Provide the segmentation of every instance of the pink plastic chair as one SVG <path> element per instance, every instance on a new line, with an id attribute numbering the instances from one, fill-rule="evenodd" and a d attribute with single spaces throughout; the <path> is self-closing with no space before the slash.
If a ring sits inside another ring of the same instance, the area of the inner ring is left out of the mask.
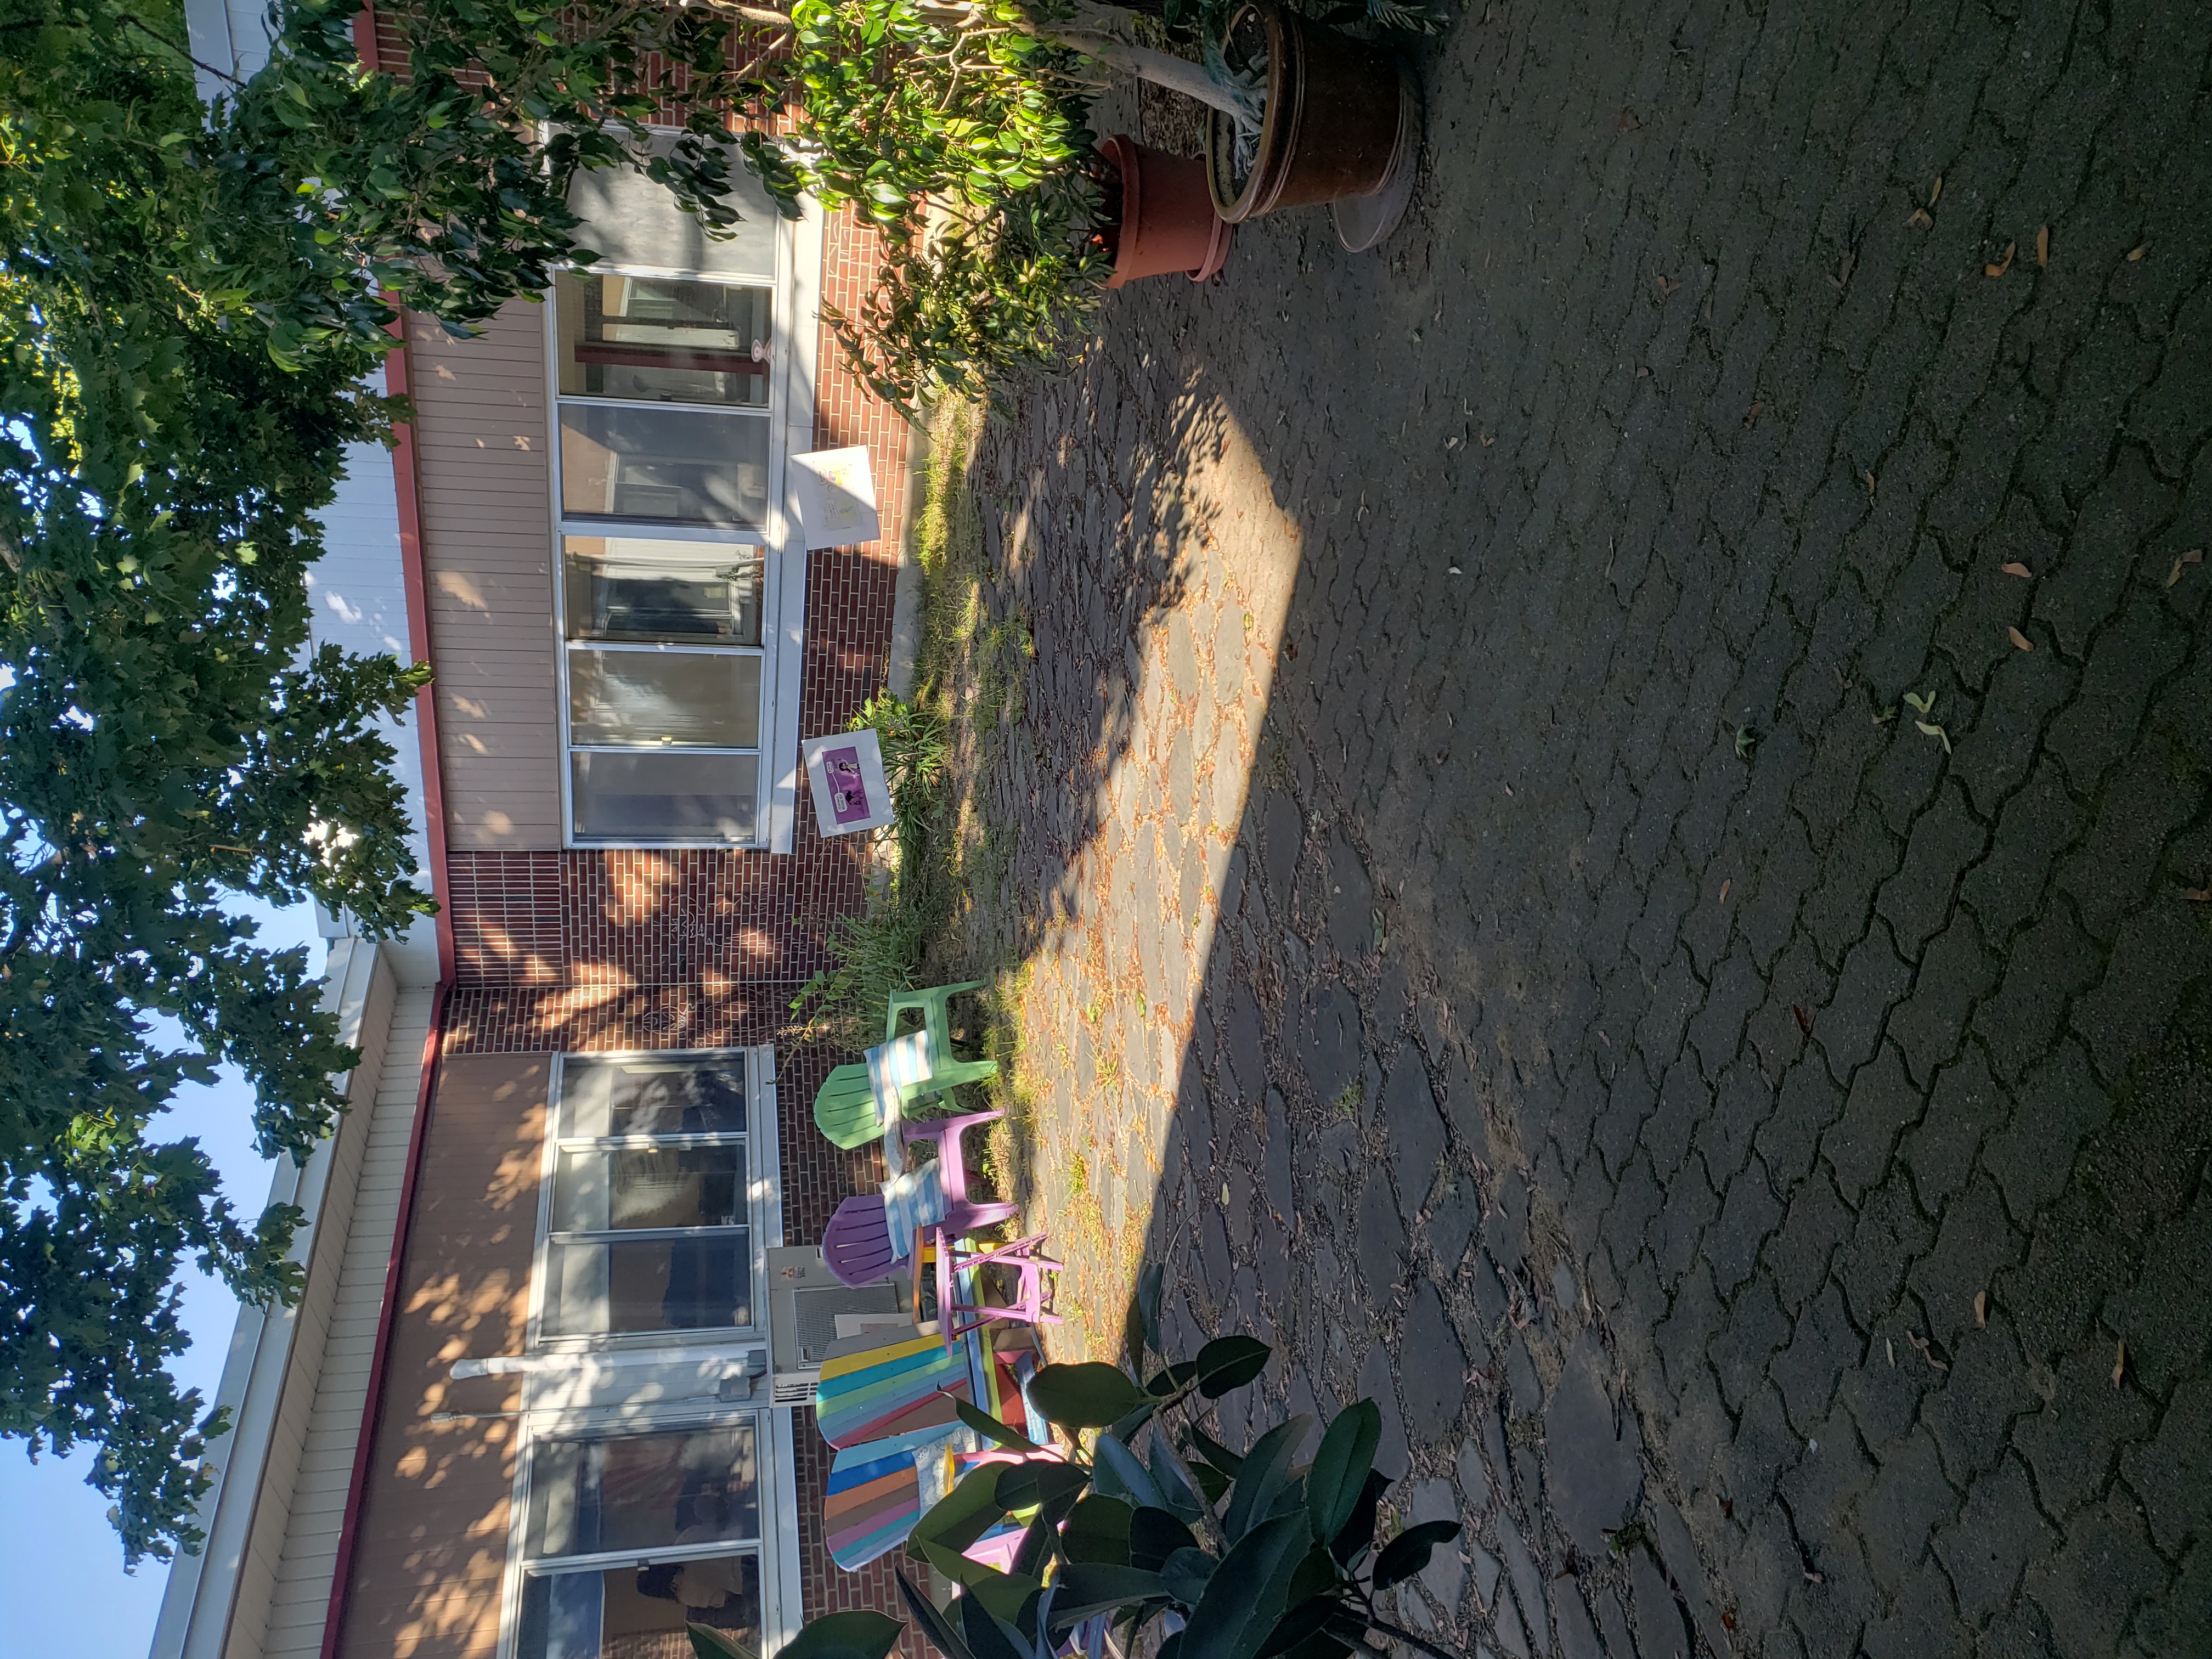
<path id="1" fill-rule="evenodd" d="M 905 1168 L 904 1150 L 919 1140 L 934 1140 L 939 1183 L 946 1199 L 948 1228 L 956 1233 L 963 1230 L 951 1225 L 951 1209 L 967 1202 L 965 1164 L 961 1135 L 970 1127 L 998 1120 L 1005 1115 L 1000 1109 L 911 1122 L 902 1119 L 893 1123 L 889 1132 L 900 1137 L 899 1156 L 893 1167 Z"/>
<path id="2" fill-rule="evenodd" d="M 941 1233 L 936 1255 L 937 1304 L 947 1347 L 994 1320 L 1012 1320 L 1032 1324 L 1062 1322 L 1058 1315 L 1042 1311 L 1043 1273 L 1060 1270 L 1062 1263 L 1033 1253 L 1048 1235 L 1034 1235 L 977 1255 L 963 1255 L 957 1262 L 951 1260 L 955 1253 L 942 1242 L 949 1234 Z M 953 1299 L 952 1276 L 955 1272 L 979 1269 L 990 1264 L 1015 1268 L 1020 1284 L 1013 1304 L 1004 1305 L 960 1304 Z M 965 1325 L 957 1324 L 959 1315 L 981 1316 Z"/>

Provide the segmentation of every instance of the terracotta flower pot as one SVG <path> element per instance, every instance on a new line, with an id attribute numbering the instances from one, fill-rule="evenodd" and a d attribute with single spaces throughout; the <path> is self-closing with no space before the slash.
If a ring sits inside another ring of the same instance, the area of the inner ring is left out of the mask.
<path id="1" fill-rule="evenodd" d="M 1249 173 L 1237 167 L 1236 122 L 1218 110 L 1208 113 L 1207 178 L 1215 210 L 1230 223 L 1292 207 L 1337 203 L 1339 234 L 1353 249 L 1371 246 L 1394 227 L 1411 191 L 1420 145 L 1421 106 L 1418 84 L 1405 64 L 1381 47 L 1334 33 L 1271 6 L 1247 3 L 1233 14 L 1224 38 L 1224 52 L 1232 63 L 1252 63 L 1264 54 L 1267 80 L 1261 130 Z"/>
<path id="2" fill-rule="evenodd" d="M 1234 231 L 1216 214 L 1207 186 L 1205 163 L 1198 159 L 1172 156 L 1137 143 L 1124 134 L 1102 139 L 1098 146 L 1119 173 L 1121 209 L 1113 274 L 1106 285 L 1114 289 L 1140 277 L 1182 271 L 1194 282 L 1205 282 L 1221 270 L 1230 251 Z"/>

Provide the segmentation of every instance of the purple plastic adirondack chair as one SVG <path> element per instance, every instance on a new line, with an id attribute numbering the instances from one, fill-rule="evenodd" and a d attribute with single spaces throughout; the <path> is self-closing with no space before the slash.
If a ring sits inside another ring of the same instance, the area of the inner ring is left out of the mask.
<path id="1" fill-rule="evenodd" d="M 854 1195 L 842 1201 L 824 1230 L 822 1248 L 825 1263 L 842 1282 L 855 1287 L 875 1283 L 895 1273 L 905 1259 L 893 1249 L 884 1196 L 880 1193 Z M 975 1204 L 964 1201 L 945 1204 L 942 1221 L 930 1229 L 937 1239 L 955 1237 L 1008 1219 L 1018 1212 L 1014 1204 Z"/>

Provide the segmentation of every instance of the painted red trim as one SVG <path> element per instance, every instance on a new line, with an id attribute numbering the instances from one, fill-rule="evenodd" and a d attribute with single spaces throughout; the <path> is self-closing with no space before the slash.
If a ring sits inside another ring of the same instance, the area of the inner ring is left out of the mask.
<path id="1" fill-rule="evenodd" d="M 416 696 L 417 733 L 422 751 L 423 806 L 433 887 L 441 906 L 435 922 L 441 978 L 436 984 L 373 1350 L 372 1361 L 343 1516 L 320 1650 L 322 1659 L 336 1659 L 349 1598 L 350 1581 L 398 1304 L 406 1243 L 423 1155 L 446 1006 L 455 963 L 440 750 L 434 692 L 428 685 Z M 430 641 L 414 427 L 410 422 L 396 423 L 392 454 L 410 654 L 416 663 L 430 660 Z M 386 392 L 396 398 L 409 395 L 410 382 L 404 312 L 395 304 L 400 313 L 389 327 L 396 343 L 386 359 Z M 380 68 L 374 5 L 365 3 L 352 22 L 357 55 L 364 69 L 374 73 Z"/>
<path id="2" fill-rule="evenodd" d="M 381 66 L 376 33 L 377 21 L 373 0 L 365 0 L 361 9 L 353 18 L 352 30 L 357 57 L 363 69 L 371 73 L 378 73 Z"/>
<path id="3" fill-rule="evenodd" d="M 416 664 L 431 660 L 431 650 L 420 502 L 416 435 L 412 422 L 396 423 L 392 453 L 410 654 Z M 441 982 L 450 984 L 455 976 L 456 958 L 442 796 L 442 769 L 433 687 L 425 687 L 416 697 L 416 729 L 422 753 L 423 806 L 434 890 L 441 904 L 435 924 Z M 399 314 L 388 328 L 396 343 L 386 358 L 386 391 L 394 398 L 410 395 L 411 382 L 404 311 L 389 293 L 386 299 Z M 381 70 L 375 5 L 368 0 L 354 16 L 352 30 L 357 56 L 364 70 L 373 73 Z"/>
<path id="4" fill-rule="evenodd" d="M 441 983 L 453 983 L 456 970 L 456 953 L 442 792 L 442 769 L 433 684 L 416 693 L 416 712 L 422 759 L 423 809 L 434 891 L 440 903 L 435 926 Z M 395 424 L 392 452 L 410 653 L 416 663 L 431 661 L 431 645 L 414 426 L 410 422 Z M 391 326 L 397 343 L 386 359 L 386 390 L 395 397 L 406 397 L 411 386 L 404 311 Z"/>
<path id="5" fill-rule="evenodd" d="M 400 1293 L 405 1246 L 424 1149 L 448 985 L 441 981 L 435 988 L 421 1075 L 374 1346 L 371 1367 L 343 1517 L 320 1652 L 321 1659 L 336 1659 L 349 1595 L 349 1579 L 360 1529 L 370 1464 Z"/>

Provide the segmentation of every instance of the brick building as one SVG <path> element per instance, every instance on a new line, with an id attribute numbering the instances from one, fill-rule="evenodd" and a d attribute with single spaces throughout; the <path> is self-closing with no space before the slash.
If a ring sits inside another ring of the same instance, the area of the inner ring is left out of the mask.
<path id="1" fill-rule="evenodd" d="M 726 1625 L 769 1651 L 816 1612 L 885 1602 L 886 1572 L 838 1573 L 819 1541 L 824 1455 L 805 1406 L 775 1405 L 764 1382 L 768 1251 L 816 1238 L 837 1200 L 877 1172 L 813 1132 L 809 1105 L 830 1056 L 782 1040 L 792 995 L 823 961 L 826 924 L 862 900 L 856 849 L 817 837 L 799 774 L 799 738 L 839 727 L 886 677 L 908 476 L 907 428 L 844 371 L 820 321 L 824 301 L 851 307 L 873 262 L 865 232 L 814 210 L 790 223 L 756 200 L 736 240 L 710 244 L 648 183 L 599 176 L 576 198 L 603 263 L 462 341 L 411 315 L 386 372 L 416 413 L 397 450 L 355 455 L 314 578 L 318 636 L 429 660 L 436 675 L 398 744 L 418 808 L 418 852 L 442 910 L 403 940 L 368 941 L 331 917 L 327 1000 L 364 1058 L 346 1083 L 351 1111 L 304 1170 L 281 1169 L 275 1198 L 301 1205 L 307 1295 L 296 1309 L 242 1316 L 222 1385 L 236 1426 L 212 1451 L 205 1552 L 173 1570 L 153 1650 L 155 1659 L 658 1659 L 683 1653 L 686 1615 Z M 790 455 L 860 443 L 869 447 L 884 526 L 878 543 L 808 552 L 786 472 Z M 258 27 L 216 0 L 190 9 L 196 56 L 251 70 Z"/>

